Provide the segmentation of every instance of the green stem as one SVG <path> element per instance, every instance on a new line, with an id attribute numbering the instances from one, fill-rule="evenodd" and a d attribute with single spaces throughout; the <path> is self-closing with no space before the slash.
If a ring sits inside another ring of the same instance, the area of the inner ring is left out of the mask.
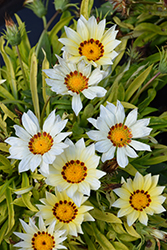
<path id="1" fill-rule="evenodd" d="M 44 16 L 42 16 L 43 23 L 44 27 L 45 28 L 47 24 L 46 17 Z"/>
<path id="2" fill-rule="evenodd" d="M 140 95 L 149 85 L 151 82 L 161 74 L 161 72 L 159 72 L 151 78 L 141 89 L 134 97 L 131 102 L 132 103 L 136 102 L 135 101 Z"/>
<path id="3" fill-rule="evenodd" d="M 51 98 L 51 96 L 49 96 L 44 105 L 43 109 L 42 110 L 40 122 L 40 126 L 42 129 L 43 124 L 43 120 L 46 109 L 47 106 Z"/>
<path id="4" fill-rule="evenodd" d="M 46 25 L 39 39 L 39 41 L 36 48 L 36 54 L 38 58 L 38 56 L 39 50 L 41 46 L 42 41 L 45 33 L 49 27 L 50 25 L 57 16 L 58 15 L 60 11 L 59 10 L 57 11 L 56 12 L 49 21 Z"/>
<path id="5" fill-rule="evenodd" d="M 20 53 L 18 45 L 16 45 L 16 49 L 18 56 L 20 64 L 21 69 L 23 76 L 24 82 L 27 90 L 28 88 L 29 90 L 29 87 L 27 79 L 25 74 L 23 65 Z"/>

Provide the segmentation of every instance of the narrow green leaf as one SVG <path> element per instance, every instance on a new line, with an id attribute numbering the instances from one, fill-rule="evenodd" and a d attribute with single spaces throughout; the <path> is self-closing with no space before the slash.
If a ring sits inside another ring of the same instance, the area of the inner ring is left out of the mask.
<path id="1" fill-rule="evenodd" d="M 124 250 L 129 250 L 129 248 L 122 243 L 120 242 L 113 242 L 113 244 L 116 250 L 121 250 L 119 249 Z"/>
<path id="2" fill-rule="evenodd" d="M 135 79 L 129 86 L 125 93 L 125 101 L 129 101 L 129 100 L 136 91 L 143 83 L 151 71 L 151 70 L 153 66 L 153 64 L 150 66 Z"/>
<path id="3" fill-rule="evenodd" d="M 9 152 L 10 145 L 8 145 L 5 143 L 0 142 L 0 151 L 7 152 Z"/>
<path id="4" fill-rule="evenodd" d="M 108 249 L 112 250 L 115 250 L 115 248 L 105 236 L 104 234 L 103 234 L 97 229 L 96 224 L 92 223 L 92 225 L 94 233 L 94 237 L 95 237 L 97 242 L 99 243 L 103 250 L 110 250 Z"/>
<path id="5" fill-rule="evenodd" d="M 5 114 L 12 120 L 19 125 L 20 125 L 16 115 L 11 111 L 2 103 L 0 103 L 0 107 Z"/>
<path id="6" fill-rule="evenodd" d="M 48 77 L 46 75 L 43 71 L 42 74 L 42 91 L 44 102 L 45 104 L 46 102 L 49 97 L 48 93 L 47 95 L 46 87 L 46 83 L 45 79 Z M 46 54 L 44 50 L 42 50 L 44 55 L 44 59 L 42 63 L 42 70 L 47 69 L 49 69 L 49 62 L 46 57 Z M 48 117 L 49 114 L 49 103 L 48 103 L 46 109 L 46 113 Z"/>
<path id="7" fill-rule="evenodd" d="M 48 31 L 49 35 L 49 36 L 52 42 L 52 38 L 53 39 L 55 35 L 57 35 L 58 32 L 70 21 L 72 21 L 70 20 L 74 17 L 72 16 L 68 16 L 70 17 L 65 17 L 58 22 L 52 29 L 49 33 Z"/>
<path id="8" fill-rule="evenodd" d="M 31 211 L 36 212 L 39 210 L 34 206 L 33 205 L 30 200 L 31 198 L 31 193 L 29 192 L 30 193 L 22 194 L 22 198 L 23 202 L 26 206 L 27 207 L 31 210 Z M 26 173 L 22 173 L 22 188 L 29 186 L 29 179 Z"/>
<path id="9" fill-rule="evenodd" d="M 28 60 L 29 54 L 31 47 L 28 37 L 25 27 L 25 24 L 21 21 L 20 17 L 16 14 L 15 15 L 16 19 L 19 26 L 19 28 L 21 32 L 22 40 L 21 38 L 21 43 L 18 45 L 22 60 L 28 65 Z"/>
<path id="10" fill-rule="evenodd" d="M 83 226 L 84 238 L 88 246 L 88 250 L 97 250 L 96 246 L 95 246 L 89 237 L 86 231 L 86 225 L 85 227 L 83 223 Z"/>
<path id="11" fill-rule="evenodd" d="M 118 217 L 111 213 L 107 212 L 103 212 L 100 210 L 96 208 L 94 208 L 94 209 L 90 211 L 90 213 L 95 219 L 104 221 L 110 223 L 122 223 L 122 222 Z"/>
<path id="12" fill-rule="evenodd" d="M 12 177 L 11 179 L 6 181 L 1 187 L 0 185 L 0 197 L 3 195 L 10 184 L 16 177 Z"/>
<path id="13" fill-rule="evenodd" d="M 88 21 L 90 14 L 93 4 L 94 1 L 90 0 L 82 0 L 80 8 L 80 15 L 83 15 Z"/>
<path id="14" fill-rule="evenodd" d="M 38 97 L 37 82 L 37 60 L 35 52 L 32 55 L 31 59 L 30 74 L 30 87 L 32 98 L 34 109 L 36 115 L 39 121 L 40 119 L 40 114 L 39 101 Z"/>
<path id="15" fill-rule="evenodd" d="M 8 220 L 6 220 L 4 224 L 2 226 L 0 230 L 0 245 L 2 241 L 3 241 L 4 237 L 5 234 L 8 226 Z"/>
<path id="16" fill-rule="evenodd" d="M 14 208 L 12 202 L 13 201 L 12 198 L 12 194 L 10 189 L 8 187 L 6 190 L 6 198 L 8 210 L 8 228 L 6 232 L 7 235 L 10 230 L 11 230 L 15 223 L 14 214 Z"/>
<path id="17" fill-rule="evenodd" d="M 3 46 L 5 42 L 2 36 L 0 38 L 0 51 L 4 60 L 7 70 L 7 79 L 10 85 L 12 92 L 13 95 L 15 99 L 18 99 L 17 87 L 16 82 L 15 75 L 13 67 L 13 65 L 10 58 L 6 53 Z"/>

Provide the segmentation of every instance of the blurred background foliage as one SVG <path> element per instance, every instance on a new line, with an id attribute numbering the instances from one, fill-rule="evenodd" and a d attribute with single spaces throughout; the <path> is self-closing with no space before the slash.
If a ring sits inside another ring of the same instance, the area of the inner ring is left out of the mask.
<path id="1" fill-rule="evenodd" d="M 84 0 L 79 4 L 69 4 L 71 2 L 55 0 L 55 12 L 52 18 L 47 22 L 45 15 L 47 11 L 47 1 L 42 2 L 43 8 L 40 13 L 33 10 L 43 22 L 43 30 L 36 45 L 31 47 L 24 21 L 15 13 L 16 25 L 8 17 L 6 21 L 6 29 L 0 37 L 0 51 L 4 64 L 0 69 L 0 78 L 7 80 L 0 85 L 0 250 L 16 249 L 12 245 L 19 240 L 12 232 L 21 230 L 19 218 L 23 219 L 27 222 L 37 211 L 35 204 L 39 203 L 39 199 L 45 197 L 45 190 L 52 190 L 45 183 L 42 175 L 37 172 L 18 173 L 18 160 L 9 160 L 9 146 L 3 141 L 8 137 L 14 134 L 13 124 L 21 125 L 21 115 L 30 108 L 42 122 L 54 108 L 64 118 L 68 118 L 66 130 L 73 132 L 71 138 L 74 142 L 83 137 L 87 145 L 91 142 L 85 132 L 91 129 L 86 118 L 99 116 L 99 110 L 100 104 L 104 104 L 108 101 L 116 104 L 117 99 L 121 101 L 127 112 L 133 108 L 138 107 L 139 119 L 149 117 L 151 118 L 149 127 L 153 128 L 151 135 L 144 141 L 150 144 L 152 152 L 140 152 L 138 158 L 130 160 L 129 165 L 124 169 L 119 168 L 114 159 L 103 164 L 101 163 L 99 167 L 108 173 L 101 181 L 102 185 L 99 191 L 93 192 L 87 204 L 91 204 L 96 208 L 90 212 L 97 222 L 90 223 L 86 222 L 82 225 L 84 234 L 77 237 L 68 237 L 66 244 L 69 250 L 87 249 L 92 250 L 98 249 L 109 250 L 140 250 L 167 249 L 165 238 L 159 239 L 154 229 L 166 231 L 167 226 L 166 219 L 166 214 L 149 216 L 149 226 L 147 227 L 137 222 L 134 226 L 129 227 L 124 219 L 117 218 L 117 209 L 110 207 L 115 199 L 113 189 L 120 185 L 121 176 L 127 177 L 132 176 L 138 171 L 144 175 L 149 172 L 160 175 L 159 185 L 167 185 L 167 135 L 167 110 L 166 99 L 159 97 L 162 102 L 160 111 L 156 104 L 157 96 L 161 93 L 165 93 L 167 81 L 167 53 L 166 49 L 167 33 L 167 1 L 158 1 L 111 0 L 101 4 L 99 8 L 93 6 L 93 0 Z M 122 41 L 116 50 L 119 54 L 114 63 L 109 69 L 110 75 L 99 83 L 108 90 L 105 97 L 88 100 L 82 97 L 84 107 L 77 118 L 72 111 L 70 97 L 57 95 L 51 91 L 45 82 L 46 75 L 41 71 L 52 67 L 57 61 L 55 54 L 61 55 L 62 44 L 57 39 L 65 36 L 64 25 L 76 28 L 76 21 L 81 13 L 87 18 L 92 15 L 96 16 L 97 20 L 107 18 L 107 28 L 116 23 L 118 31 L 117 39 Z M 15 27 L 15 35 L 19 38 L 15 44 L 8 38 L 8 33 L 11 27 Z M 57 17 L 59 18 L 51 30 L 47 30 Z M 167 200 L 164 205 L 167 209 Z M 167 198 L 166 188 L 164 194 Z"/>

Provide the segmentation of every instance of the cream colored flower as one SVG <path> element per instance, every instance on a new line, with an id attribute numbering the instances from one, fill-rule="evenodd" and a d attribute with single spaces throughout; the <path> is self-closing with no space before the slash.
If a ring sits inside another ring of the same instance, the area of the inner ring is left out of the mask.
<path id="1" fill-rule="evenodd" d="M 57 94 L 66 95 L 71 95 L 72 97 L 72 108 L 76 115 L 78 115 L 83 106 L 81 100 L 81 96 L 80 98 L 81 92 L 86 98 L 90 99 L 94 99 L 96 97 L 103 97 L 106 93 L 107 91 L 102 87 L 96 85 L 103 79 L 104 75 L 104 71 L 98 70 L 100 69 L 95 69 L 91 72 L 91 65 L 87 65 L 83 62 L 85 61 L 81 61 L 77 64 L 67 62 L 67 53 L 63 53 L 63 59 L 58 56 L 57 57 L 60 65 L 56 65 L 53 69 L 49 69 L 43 70 L 51 79 L 47 78 L 46 82 L 50 87 L 51 85 L 51 90 L 57 93 Z"/>
<path id="2" fill-rule="evenodd" d="M 10 137 L 4 141 L 11 145 L 9 150 L 10 154 L 9 158 L 22 160 L 19 164 L 19 172 L 23 172 L 29 170 L 34 171 L 39 165 L 43 172 L 47 172 L 49 164 L 52 164 L 55 159 L 57 155 L 61 154 L 65 148 L 69 146 L 61 141 L 68 136 L 72 132 L 67 132 L 61 133 L 65 126 L 68 120 L 61 120 L 59 115 L 55 116 L 55 110 L 50 113 L 50 114 L 44 122 L 42 130 L 40 129 L 39 122 L 37 118 L 32 111 L 29 110 L 28 112 L 23 114 L 22 118 L 22 122 L 24 129 L 18 125 L 14 125 L 15 132 L 18 137 Z"/>
<path id="3" fill-rule="evenodd" d="M 68 38 L 60 38 L 59 41 L 66 46 L 62 49 L 72 55 L 69 60 L 72 62 L 76 63 L 82 59 L 96 67 L 103 65 L 109 65 L 113 63 L 112 61 L 118 54 L 114 50 L 121 41 L 115 39 L 116 35 L 118 31 L 115 31 L 115 25 L 109 29 L 105 31 L 106 22 L 105 18 L 97 24 L 97 19 L 93 16 L 87 20 L 81 15 L 77 23 L 77 31 L 72 30 L 71 28 L 65 27 L 65 31 Z"/>
<path id="4" fill-rule="evenodd" d="M 20 219 L 20 221 L 26 233 L 14 232 L 15 236 L 16 235 L 23 240 L 18 243 L 17 243 L 13 246 L 18 248 L 21 250 L 52 250 L 63 249 L 67 249 L 66 247 L 62 245 L 62 242 L 67 238 L 63 236 L 65 234 L 65 230 L 60 230 L 54 231 L 55 223 L 54 221 L 47 229 L 41 217 L 39 217 L 39 228 L 38 228 L 30 217 L 29 221 L 29 225 L 24 222 L 24 221 Z"/>
<path id="5" fill-rule="evenodd" d="M 80 206 L 83 194 L 89 196 L 90 196 L 90 189 L 95 190 L 99 189 L 101 183 L 98 179 L 105 175 L 106 173 L 100 170 L 96 169 L 99 163 L 100 158 L 95 153 L 95 148 L 94 143 L 87 147 L 85 147 L 84 139 L 82 138 L 75 144 L 69 139 L 65 139 L 65 144 L 70 145 L 64 151 L 61 155 L 57 156 L 55 161 L 49 167 L 49 174 L 45 175 L 47 184 L 52 186 L 56 186 L 58 191 L 66 190 L 67 195 L 75 202 L 77 206 Z"/>
<path id="6" fill-rule="evenodd" d="M 104 162 L 113 158 L 116 151 L 116 158 L 119 166 L 123 168 L 128 164 L 128 157 L 134 158 L 138 156 L 134 150 L 144 150 L 151 151 L 150 146 L 141 142 L 133 140 L 137 138 L 142 138 L 149 135 L 152 129 L 147 127 L 149 123 L 150 119 L 143 119 L 137 120 L 137 109 L 132 110 L 128 115 L 125 120 L 125 113 L 124 108 L 120 102 L 121 101 L 117 101 L 117 106 L 113 105 L 114 104 L 108 102 L 106 106 L 100 105 L 100 117 L 97 118 L 97 120 L 90 118 L 87 120 L 100 131 L 94 130 L 87 132 L 88 136 L 93 140 L 97 141 L 95 145 L 96 150 L 102 153 L 102 161 Z"/>
<path id="7" fill-rule="evenodd" d="M 75 236 L 79 233 L 83 234 L 83 232 L 81 228 L 81 225 L 83 221 L 94 221 L 93 217 L 86 211 L 88 211 L 94 208 L 93 207 L 84 205 L 83 204 L 88 198 L 83 196 L 82 198 L 81 205 L 80 207 L 77 206 L 72 199 L 68 197 L 65 191 L 59 193 L 56 189 L 55 191 L 56 196 L 51 193 L 47 192 L 46 193 L 46 198 L 44 198 L 40 200 L 44 205 L 36 205 L 39 209 L 40 211 L 35 215 L 40 216 L 41 216 L 46 220 L 46 224 L 50 224 L 56 221 L 55 230 L 60 230 L 58 229 L 66 230 L 66 233 Z"/>
<path id="8" fill-rule="evenodd" d="M 127 179 L 127 183 L 122 177 L 122 182 L 123 184 L 121 188 L 114 189 L 114 191 L 120 198 L 115 201 L 112 205 L 112 206 L 116 207 L 121 208 L 118 212 L 118 217 L 127 216 L 127 222 L 130 227 L 138 218 L 142 224 L 147 225 L 148 219 L 148 218 L 147 214 L 152 215 L 155 213 L 158 214 L 163 212 L 166 211 L 162 205 L 161 205 L 165 200 L 167 198 L 161 195 L 165 187 L 163 186 L 157 186 L 159 175 L 151 176 L 151 174 L 147 174 L 147 175 L 143 177 L 139 172 L 137 172 L 133 181 L 132 180 L 131 178 Z"/>

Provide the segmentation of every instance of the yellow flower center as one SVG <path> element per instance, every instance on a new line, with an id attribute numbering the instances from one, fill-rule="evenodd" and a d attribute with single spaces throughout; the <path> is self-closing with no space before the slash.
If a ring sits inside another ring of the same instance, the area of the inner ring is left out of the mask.
<path id="1" fill-rule="evenodd" d="M 54 236 L 51 235 L 46 232 L 42 231 L 41 233 L 40 231 L 37 233 L 35 233 L 31 241 L 32 247 L 35 250 L 52 250 L 55 246 Z"/>
<path id="2" fill-rule="evenodd" d="M 120 124 L 117 124 L 111 127 L 107 137 L 113 144 L 113 146 L 117 147 L 121 147 L 125 146 L 131 142 L 131 138 L 133 137 L 131 131 L 127 126 L 122 124 L 123 123 L 118 123 Z"/>
<path id="3" fill-rule="evenodd" d="M 30 151 L 35 155 L 36 154 L 40 154 L 42 155 L 50 150 L 53 144 L 53 139 L 51 135 L 48 133 L 44 132 L 42 133 L 38 133 L 36 134 L 30 139 L 29 144 L 28 146 Z"/>
<path id="4" fill-rule="evenodd" d="M 69 201 L 65 200 L 64 201 L 60 201 L 54 205 L 53 210 L 52 208 L 53 214 L 60 222 L 66 223 L 70 223 L 71 221 L 75 219 L 78 213 L 78 211 L 77 207 L 74 202 Z"/>
<path id="5" fill-rule="evenodd" d="M 102 43 L 101 44 L 99 40 L 95 40 L 91 38 L 87 41 L 81 42 L 79 48 L 78 47 L 79 53 L 82 56 L 84 56 L 88 59 L 86 60 L 92 61 L 90 60 L 95 61 L 96 61 L 100 59 L 103 56 L 104 52 L 104 47 Z"/>
<path id="6" fill-rule="evenodd" d="M 70 160 L 72 161 L 68 162 L 63 166 L 62 171 L 61 173 L 63 178 L 69 183 L 79 183 L 83 181 L 84 181 L 84 180 L 87 175 L 87 168 L 84 163 L 85 162 L 81 162 L 78 160 Z"/>
<path id="7" fill-rule="evenodd" d="M 83 91 L 83 90 L 88 88 L 88 80 L 90 79 L 85 77 L 87 76 L 83 76 L 83 74 L 77 71 L 73 71 L 75 72 L 70 72 L 70 74 L 66 75 L 64 84 L 65 84 L 68 89 L 69 90 L 73 92 L 76 92 L 78 94 Z"/>
<path id="8" fill-rule="evenodd" d="M 151 201 L 150 194 L 149 196 L 148 191 L 141 190 L 137 190 L 133 192 L 130 197 L 129 202 L 131 206 L 132 207 L 136 210 L 139 211 L 143 211 L 143 209 L 144 209 L 150 205 Z"/>

